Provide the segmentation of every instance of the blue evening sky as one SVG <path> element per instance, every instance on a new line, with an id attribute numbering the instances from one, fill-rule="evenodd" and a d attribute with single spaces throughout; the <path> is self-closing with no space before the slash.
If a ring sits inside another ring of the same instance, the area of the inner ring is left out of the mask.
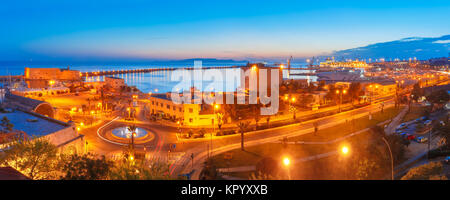
<path id="1" fill-rule="evenodd" d="M 392 0 L 362 1 L 358 0 L 350 1 L 298 1 L 232 0 L 220 1 L 208 0 L 164 1 L 148 0 L 144 1 L 86 0 L 68 1 L 54 0 L 28 1 L 18 0 L 16 1 L 3 1 L 0 7 L 0 60 L 105 59 L 180 59 L 198 57 L 208 58 L 259 59 L 270 59 L 285 58 L 291 55 L 295 57 L 308 57 L 333 51 L 357 47 L 374 43 L 400 39 L 407 37 L 436 37 L 450 33 L 450 1 L 446 0 L 437 1 L 433 0 L 422 1 L 416 0 L 400 1 Z"/>

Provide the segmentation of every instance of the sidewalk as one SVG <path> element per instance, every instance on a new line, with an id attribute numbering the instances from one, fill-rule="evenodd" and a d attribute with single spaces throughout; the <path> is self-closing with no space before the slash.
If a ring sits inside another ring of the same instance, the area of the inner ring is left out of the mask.
<path id="1" fill-rule="evenodd" d="M 266 137 L 258 139 L 254 139 L 247 142 L 246 146 L 252 146 L 265 143 L 278 141 L 286 137 L 294 137 L 299 135 L 311 133 L 313 132 L 313 127 L 308 129 L 299 129 L 295 131 L 283 133 L 276 136 Z M 202 168 L 203 160 L 207 158 L 207 153 L 204 148 L 198 147 L 188 151 L 187 155 L 190 155 L 190 153 L 194 153 L 196 156 L 194 159 L 195 166 L 194 168 L 198 169 Z M 184 156 L 171 170 L 171 174 L 175 171 L 184 172 L 191 169 L 191 167 L 187 167 L 186 163 L 191 162 L 191 158 Z M 232 150 L 240 147 L 240 143 L 234 143 L 228 145 L 222 146 L 218 148 L 214 149 L 214 153 L 217 154 Z M 245 134 L 253 134 L 270 131 L 274 131 L 288 127 L 293 127 L 300 126 L 300 124 L 292 124 L 280 127 L 272 128 L 264 130 L 254 131 Z M 330 117 L 334 117 L 350 112 L 358 112 L 359 109 L 368 109 L 365 107 L 354 109 L 354 110 L 344 112 L 336 115 L 328 116 L 321 118 L 322 120 Z M 330 127 L 339 124 L 344 123 L 346 119 L 340 119 L 342 120 L 337 120 L 332 123 L 328 123 L 323 127 Z M 353 117 L 360 117 L 365 116 L 369 113 L 365 112 L 357 114 Z M 193 179 L 198 178 L 199 174 L 199 171 L 193 174 Z M 384 107 L 387 108 L 393 105 L 390 103 Z M 315 120 L 309 120 L 304 123 L 311 123 Z M 371 106 L 375 108 L 378 104 L 374 104 L 369 106 Z"/>
<path id="2" fill-rule="evenodd" d="M 385 133 L 388 134 L 392 134 L 394 133 L 396 128 L 401 122 L 405 115 L 408 113 L 409 105 L 406 105 L 405 107 L 392 121 L 385 129 Z"/>

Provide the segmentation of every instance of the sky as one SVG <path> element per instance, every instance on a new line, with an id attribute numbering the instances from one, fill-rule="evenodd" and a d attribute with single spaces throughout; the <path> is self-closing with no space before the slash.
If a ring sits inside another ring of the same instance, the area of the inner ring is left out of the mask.
<path id="1" fill-rule="evenodd" d="M 370 1 L 300 1 L 230 0 L 224 1 L 198 0 L 182 1 L 130 0 L 126 1 L 106 0 L 87 1 L 83 0 L 71 1 L 50 0 L 32 1 L 19 0 L 3 2 L 0 7 L 0 61 L 27 60 L 99 60 L 103 59 L 146 60 L 200 58 L 247 59 L 285 59 L 290 56 L 302 58 L 325 54 L 335 51 L 363 46 L 374 43 L 396 40 L 408 37 L 438 37 L 450 33 L 450 1 L 446 0 Z"/>

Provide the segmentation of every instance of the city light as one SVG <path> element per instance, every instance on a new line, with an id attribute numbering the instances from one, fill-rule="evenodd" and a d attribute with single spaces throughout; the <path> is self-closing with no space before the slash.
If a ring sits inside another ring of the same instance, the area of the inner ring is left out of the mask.
<path id="1" fill-rule="evenodd" d="M 290 164 L 290 159 L 287 157 L 286 156 L 283 160 L 283 164 L 286 166 L 289 166 Z"/>
<path id="2" fill-rule="evenodd" d="M 347 146 L 343 146 L 341 149 L 341 153 L 344 155 L 347 155 L 349 152 L 349 148 Z"/>

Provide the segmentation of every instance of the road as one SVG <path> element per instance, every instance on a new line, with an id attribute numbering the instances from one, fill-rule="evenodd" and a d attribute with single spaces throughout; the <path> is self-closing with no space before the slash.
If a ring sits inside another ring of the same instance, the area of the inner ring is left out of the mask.
<path id="1" fill-rule="evenodd" d="M 250 132 L 245 134 L 245 146 L 247 147 L 281 140 L 285 137 L 292 137 L 314 132 L 313 122 L 318 121 L 320 129 L 334 126 L 343 123 L 352 119 L 362 117 L 380 110 L 379 103 L 357 109 L 318 119 L 296 124 L 264 130 Z M 175 176 L 179 174 L 192 172 L 191 169 L 196 169 L 192 175 L 192 179 L 198 179 L 200 172 L 207 157 L 207 149 L 209 142 L 202 141 L 204 142 L 181 144 L 179 150 L 183 150 L 187 153 L 171 167 L 171 175 Z M 214 140 L 212 146 L 213 146 L 212 151 L 214 155 L 235 149 L 240 148 L 240 135 L 238 134 L 230 137 L 226 137 Z M 394 100 L 385 101 L 385 109 L 394 105 Z M 191 166 L 191 154 L 194 154 L 194 160 L 193 168 Z"/>

